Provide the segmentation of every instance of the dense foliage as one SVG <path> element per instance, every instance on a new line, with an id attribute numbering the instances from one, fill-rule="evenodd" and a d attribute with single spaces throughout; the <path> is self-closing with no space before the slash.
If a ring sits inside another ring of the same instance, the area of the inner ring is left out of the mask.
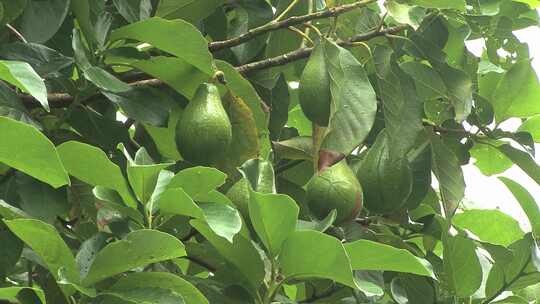
<path id="1" fill-rule="evenodd" d="M 0 0 L 0 303 L 98 304 L 207 303 L 396 303 L 401 304 L 534 303 L 540 294 L 540 206 L 523 186 L 501 175 L 514 164 L 540 185 L 540 167 L 534 160 L 535 141 L 540 143 L 540 85 L 526 46 L 516 38 L 513 31 L 540 24 L 535 0 L 25 0 Z M 487 176 L 499 175 L 500 185 L 513 193 L 530 222 L 529 229 L 498 209 L 472 209 L 464 198 L 465 185 L 462 167 L 472 162 Z M 480 58 L 469 52 L 464 42 L 477 39 L 486 43 Z M 501 123 L 516 118 L 523 123 L 514 133 L 501 129 Z"/>

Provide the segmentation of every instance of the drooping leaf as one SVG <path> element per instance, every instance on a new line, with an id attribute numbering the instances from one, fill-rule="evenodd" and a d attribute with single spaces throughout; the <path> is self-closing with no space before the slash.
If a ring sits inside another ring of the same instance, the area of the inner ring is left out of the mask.
<path id="1" fill-rule="evenodd" d="M 180 93 L 189 99 L 193 98 L 196 90 L 200 84 L 209 79 L 209 76 L 188 62 L 180 58 L 160 56 L 157 56 L 147 60 L 141 60 L 130 63 L 132 66 L 163 81 Z"/>
<path id="2" fill-rule="evenodd" d="M 4 117 L 0 117 L 0 136 L 2 143 L 0 146 L 0 162 L 12 167 L 36 178 L 56 188 L 70 183 L 69 177 L 60 160 L 59 154 L 50 140 L 41 133 L 35 127 Z"/>
<path id="3" fill-rule="evenodd" d="M 540 185 L 540 167 L 532 157 L 527 153 L 517 149 L 508 144 L 506 144 L 498 147 L 499 150 L 505 155 L 531 178 L 538 184 Z"/>
<path id="4" fill-rule="evenodd" d="M 164 0 L 159 2 L 156 13 L 156 16 L 162 17 L 168 19 L 183 19 L 195 24 L 208 16 L 218 7 L 223 4 L 224 0 Z"/>
<path id="5" fill-rule="evenodd" d="M 450 286 L 457 296 L 462 297 L 469 297 L 479 288 L 482 282 L 482 268 L 476 254 L 476 247 L 473 241 L 462 236 L 452 236 L 448 235 L 445 239 L 444 244 L 444 270 Z"/>
<path id="6" fill-rule="evenodd" d="M 191 24 L 182 20 L 174 20 L 172 21 L 154 17 L 116 29 L 112 32 L 110 37 L 111 41 L 123 39 L 132 39 L 148 43 L 153 46 L 174 55 L 197 68 L 204 73 L 213 75 L 212 58 L 208 50 L 206 41 L 198 30 Z M 169 39 L 172 35 L 176 39 Z"/>
<path id="7" fill-rule="evenodd" d="M 367 240 L 360 240 L 355 242 L 347 243 L 344 246 L 351 260 L 351 265 L 353 270 L 370 270 L 391 271 L 409 273 L 430 277 L 435 277 L 431 266 L 427 260 L 416 257 L 407 250 L 395 248 L 391 246 Z"/>
<path id="8" fill-rule="evenodd" d="M 287 279 L 304 279 L 317 278 L 333 280 L 352 288 L 356 288 L 351 267 L 351 263 L 345 249 L 338 239 L 316 231 L 296 231 L 284 242 L 279 257 L 279 264 L 281 267 L 283 276 Z M 305 249 L 310 248 L 310 250 Z M 312 253 L 317 252 L 317 254 Z"/>
<path id="9" fill-rule="evenodd" d="M 174 237 L 168 234 L 154 230 L 138 230 L 128 234 L 125 239 L 113 242 L 108 245 L 97 254 L 89 270 L 87 275 L 82 281 L 83 285 L 88 286 L 114 275 L 127 271 L 131 269 L 149 264 L 185 256 L 186 252 L 182 243 Z"/>
<path id="10" fill-rule="evenodd" d="M 19 61 L 23 61 L 29 63 L 40 76 L 44 78 L 55 77 L 60 77 L 61 75 L 60 71 L 68 67 L 74 63 L 73 58 L 68 57 L 55 50 L 40 44 L 33 43 L 29 43 L 13 42 L 15 43 L 3 44 L 0 47 L 0 56 L 8 60 Z"/>
<path id="11" fill-rule="evenodd" d="M 462 170 L 459 164 L 458 160 L 453 151 L 449 149 L 439 137 L 432 137 L 431 145 L 432 153 L 432 165 L 433 171 L 439 182 L 439 186 L 441 195 L 445 209 L 446 215 L 450 217 L 452 216 L 464 196 L 465 187 L 465 183 Z"/>
<path id="12" fill-rule="evenodd" d="M 47 98 L 47 89 L 42 79 L 41 78 L 28 63 L 19 61 L 10 61 L 0 60 L 0 79 L 1 79 L 21 89 L 22 91 L 31 95 L 38 100 L 43 107 L 48 111 L 50 110 Z"/>
<path id="13" fill-rule="evenodd" d="M 71 0 L 51 0 L 41 1 L 29 0 L 21 17 L 20 23 L 19 23 L 21 34 L 30 42 L 43 43 L 49 40 L 58 31 L 69 11 Z"/>
<path id="14" fill-rule="evenodd" d="M 35 252 L 45 263 L 52 276 L 58 280 L 61 276 L 73 282 L 79 282 L 79 274 L 76 263 L 71 251 L 58 232 L 54 227 L 38 220 L 28 219 L 16 219 L 12 220 L 3 220 L 11 231 Z"/>
<path id="15" fill-rule="evenodd" d="M 119 167 L 111 161 L 103 151 L 98 148 L 83 143 L 70 141 L 58 146 L 58 151 L 63 164 L 69 174 L 93 186 L 103 186 L 114 190 L 118 192 L 126 205 L 136 209 L 137 203 L 133 196 L 129 187 Z"/>
<path id="16" fill-rule="evenodd" d="M 532 195 L 522 186 L 516 182 L 508 178 L 504 177 L 498 177 L 512 193 L 520 205 L 525 214 L 528 218 L 532 228 L 533 233 L 536 237 L 540 236 L 540 208 L 538 204 Z"/>
<path id="17" fill-rule="evenodd" d="M 220 237 L 214 233 L 211 229 L 204 221 L 198 220 L 191 220 L 190 224 L 205 237 L 220 254 L 240 272 L 243 280 L 243 284 L 253 290 L 257 290 L 260 285 L 263 281 L 265 273 L 263 261 L 259 253 L 250 240 L 239 234 L 234 237 L 233 243 L 231 243 L 225 239 Z"/>
<path id="18" fill-rule="evenodd" d="M 374 122 L 377 105 L 375 93 L 362 66 L 357 60 L 349 51 L 330 42 L 326 43 L 327 57 L 327 61 L 329 64 L 329 73 L 331 81 L 330 89 L 332 97 L 333 109 L 330 115 L 330 122 L 326 133 L 321 145 L 321 150 L 318 155 L 332 154 L 335 153 L 343 155 L 347 155 L 365 140 Z M 330 163 L 331 165 L 337 161 L 335 160 Z"/>

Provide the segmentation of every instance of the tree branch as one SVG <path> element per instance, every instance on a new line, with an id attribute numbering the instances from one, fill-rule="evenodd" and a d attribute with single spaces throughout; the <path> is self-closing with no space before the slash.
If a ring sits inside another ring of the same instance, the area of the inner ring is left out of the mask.
<path id="1" fill-rule="evenodd" d="M 235 68 L 238 72 L 245 75 L 251 72 L 261 70 L 272 67 L 285 65 L 294 61 L 309 57 L 314 48 L 306 47 L 278 56 L 242 65 Z M 375 30 L 362 34 L 356 35 L 345 41 L 338 42 L 339 46 L 348 47 L 354 47 L 356 42 L 368 41 L 370 39 L 388 34 L 395 34 L 407 28 L 406 24 L 384 29 L 379 31 Z M 62 93 L 53 93 L 48 95 L 48 100 L 51 108 L 60 108 L 65 107 L 73 102 L 73 97 L 68 94 Z M 128 83 L 132 86 L 148 86 L 159 87 L 166 84 L 158 79 L 151 78 L 138 80 Z M 40 105 L 31 95 L 21 95 L 20 97 L 27 108 L 34 108 Z M 81 101 L 83 104 L 87 104 L 91 101 L 103 96 L 98 93 L 87 98 Z"/>
<path id="2" fill-rule="evenodd" d="M 377 1 L 378 0 L 362 0 L 354 3 L 335 7 L 322 11 L 300 16 L 293 16 L 281 21 L 273 21 L 264 25 L 248 30 L 248 32 L 237 37 L 222 41 L 218 41 L 209 43 L 209 50 L 213 52 L 239 45 L 259 36 L 271 31 L 287 28 L 296 25 L 305 23 L 313 20 L 334 17 Z"/>

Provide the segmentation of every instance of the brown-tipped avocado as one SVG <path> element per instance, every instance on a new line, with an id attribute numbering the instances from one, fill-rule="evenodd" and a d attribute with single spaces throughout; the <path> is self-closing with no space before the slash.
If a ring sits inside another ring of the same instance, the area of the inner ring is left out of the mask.
<path id="1" fill-rule="evenodd" d="M 230 121 L 222 104 L 218 89 L 214 84 L 204 83 L 197 90 L 194 97 L 184 110 L 178 123 L 176 129 L 176 141 L 177 147 L 184 159 L 195 164 L 210 165 L 220 158 L 227 150 L 232 139 L 232 127 Z"/>
<path id="2" fill-rule="evenodd" d="M 352 170 L 351 170 L 344 159 L 338 163 L 318 173 L 308 182 L 306 192 L 306 201 L 312 214 L 319 219 L 325 218 L 332 210 L 336 209 L 337 213 L 335 224 L 340 224 L 352 220 L 357 217 L 362 208 L 362 189 L 360 184 Z"/>

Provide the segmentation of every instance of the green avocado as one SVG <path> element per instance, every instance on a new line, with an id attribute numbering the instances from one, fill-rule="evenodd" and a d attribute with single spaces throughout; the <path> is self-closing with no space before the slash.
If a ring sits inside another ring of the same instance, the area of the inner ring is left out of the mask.
<path id="1" fill-rule="evenodd" d="M 176 142 L 178 150 L 184 159 L 194 164 L 205 165 L 211 165 L 223 155 L 227 151 L 232 139 L 232 126 L 222 103 L 218 89 L 214 84 L 204 83 L 197 90 L 194 97 L 184 110 L 176 127 Z"/>
<path id="2" fill-rule="evenodd" d="M 313 51 L 302 73 L 299 85 L 299 102 L 304 115 L 311 121 L 321 126 L 328 126 L 331 106 L 330 78 L 324 52 L 324 44 L 322 41 Z"/>
<path id="3" fill-rule="evenodd" d="M 347 164 L 344 159 L 338 163 L 320 172 L 316 175 L 308 182 L 306 192 L 306 201 L 312 214 L 319 219 L 325 218 L 334 208 L 338 213 L 334 224 L 340 224 L 352 220 L 357 217 L 362 208 L 362 188 L 354 173 Z"/>

